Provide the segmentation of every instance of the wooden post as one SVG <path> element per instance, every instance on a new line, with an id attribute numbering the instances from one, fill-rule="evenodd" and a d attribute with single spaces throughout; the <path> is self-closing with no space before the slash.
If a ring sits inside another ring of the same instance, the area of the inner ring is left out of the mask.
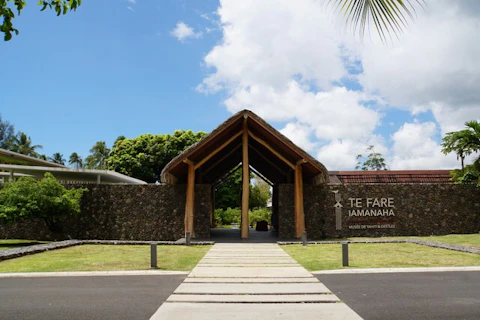
<path id="1" fill-rule="evenodd" d="M 242 178 L 242 196 L 241 219 L 241 239 L 248 239 L 249 227 L 248 220 L 249 198 L 249 191 L 250 181 L 249 169 L 248 148 L 248 144 L 247 117 L 245 116 L 243 125 L 242 146 L 242 169 L 243 173 Z"/>
<path id="2" fill-rule="evenodd" d="M 296 163 L 295 170 L 295 178 L 294 191 L 295 195 L 294 199 L 295 213 L 295 226 L 296 230 L 295 234 L 298 239 L 305 230 L 304 202 L 303 201 L 303 180 L 301 163 Z"/>
<path id="3" fill-rule="evenodd" d="M 215 227 L 214 217 L 215 203 L 215 188 L 212 184 L 211 189 L 211 195 L 210 212 L 210 227 L 213 228 Z"/>
<path id="4" fill-rule="evenodd" d="M 185 232 L 190 232 L 191 237 L 194 237 L 194 195 L 195 175 L 195 171 L 194 167 L 193 162 L 189 161 L 185 161 L 188 166 L 188 174 L 186 194 L 185 220 Z"/>

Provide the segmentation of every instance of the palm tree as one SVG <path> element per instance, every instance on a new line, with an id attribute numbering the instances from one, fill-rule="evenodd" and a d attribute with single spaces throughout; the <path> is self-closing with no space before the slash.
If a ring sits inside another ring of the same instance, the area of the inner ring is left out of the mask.
<path id="1" fill-rule="evenodd" d="M 452 132 L 448 132 L 442 140 L 442 153 L 447 154 L 453 152 L 457 154 L 457 159 L 460 159 L 461 163 L 462 171 L 466 170 L 465 169 L 464 162 L 464 158 L 469 155 L 473 153 L 480 152 L 480 123 L 477 121 L 469 121 L 465 123 L 466 129 L 459 131 Z M 480 166 L 480 154 L 474 161 L 474 166 Z"/>
<path id="2" fill-rule="evenodd" d="M 333 5 L 338 13 L 343 13 L 346 24 L 351 24 L 353 33 L 358 33 L 362 39 L 368 24 L 373 23 L 383 43 L 387 41 L 387 36 L 391 37 L 390 32 L 393 32 L 397 37 L 407 25 L 409 20 L 413 20 L 416 13 L 415 6 L 424 8 L 425 4 L 425 0 L 329 0 L 328 3 Z"/>
<path id="3" fill-rule="evenodd" d="M 49 160 L 50 161 L 58 164 L 65 165 L 65 161 L 67 161 L 64 159 L 62 154 L 57 152 L 52 155 L 53 156 L 48 158 Z"/>
<path id="4" fill-rule="evenodd" d="M 78 169 L 83 168 L 83 159 L 75 152 L 73 152 L 70 156 L 69 160 L 69 164 L 73 166 L 74 168 Z"/>
<path id="5" fill-rule="evenodd" d="M 9 149 L 12 151 L 20 153 L 26 155 L 38 158 L 39 156 L 35 149 L 39 149 L 44 148 L 40 145 L 32 145 L 32 141 L 30 137 L 28 136 L 23 132 L 19 132 L 17 135 L 12 138 L 12 141 Z"/>
<path id="6" fill-rule="evenodd" d="M 106 161 L 110 152 L 110 148 L 107 148 L 106 143 L 103 141 L 98 141 L 90 150 L 91 155 L 90 155 L 85 159 L 86 165 L 88 168 L 95 169 L 106 169 Z"/>

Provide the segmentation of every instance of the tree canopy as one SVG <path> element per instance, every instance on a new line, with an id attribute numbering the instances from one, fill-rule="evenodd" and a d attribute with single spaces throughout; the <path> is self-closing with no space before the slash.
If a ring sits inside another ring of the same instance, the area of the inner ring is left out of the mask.
<path id="1" fill-rule="evenodd" d="M 18 17 L 24 8 L 27 4 L 27 1 L 23 0 L 0 0 L 0 18 L 3 18 L 3 22 L 0 26 L 0 30 L 4 35 L 4 40 L 7 41 L 11 40 L 13 34 L 19 35 L 19 31 L 13 26 L 12 20 L 16 17 L 15 12 L 16 10 Z M 82 0 L 39 0 L 37 4 L 41 7 L 40 11 L 43 11 L 47 9 L 52 9 L 56 12 L 57 16 L 68 13 L 70 11 L 75 11 L 81 4 Z"/>
<path id="2" fill-rule="evenodd" d="M 371 170 L 388 170 L 388 168 L 385 162 L 385 160 L 380 153 L 375 152 L 374 147 L 375 146 L 371 145 L 365 151 L 370 152 L 365 160 L 362 154 L 357 155 L 356 160 L 357 160 L 357 164 L 355 168 L 356 170 L 360 169 L 364 171 Z"/>
<path id="3" fill-rule="evenodd" d="M 10 144 L 14 136 L 14 127 L 10 122 L 2 120 L 2 116 L 0 114 L 0 148 L 2 148 L 7 149 L 9 144 Z"/>
<path id="4" fill-rule="evenodd" d="M 90 155 L 86 157 L 85 162 L 85 167 L 89 169 L 98 169 L 103 170 L 107 169 L 107 160 L 110 153 L 110 149 L 106 145 L 105 141 L 98 141 L 90 150 Z"/>
<path id="5" fill-rule="evenodd" d="M 119 137 L 115 142 L 107 161 L 108 169 L 116 171 L 151 183 L 159 180 L 161 172 L 165 165 L 187 148 L 205 136 L 206 132 L 199 132 L 195 133 L 191 130 L 176 130 L 172 135 L 168 134 L 161 134 L 157 135 L 149 134 L 144 134 L 137 137 L 129 139 L 124 137 Z"/>
<path id="6" fill-rule="evenodd" d="M 12 151 L 26 155 L 38 158 L 40 156 L 36 150 L 44 148 L 40 145 L 34 145 L 30 136 L 23 132 L 18 132 L 17 135 L 13 136 L 7 145 L 7 148 Z"/>
<path id="7" fill-rule="evenodd" d="M 455 180 L 461 183 L 470 183 L 474 181 L 478 181 L 478 187 L 480 187 L 480 153 L 480 128 L 480 123 L 477 121 L 469 121 L 465 123 L 466 128 L 462 130 L 453 132 L 448 132 L 442 140 L 442 151 L 445 155 L 453 152 L 457 155 L 457 159 L 461 160 L 461 170 L 459 170 L 452 172 L 454 180 Z M 472 164 L 465 166 L 464 161 L 465 157 L 476 153 L 477 155 Z"/>

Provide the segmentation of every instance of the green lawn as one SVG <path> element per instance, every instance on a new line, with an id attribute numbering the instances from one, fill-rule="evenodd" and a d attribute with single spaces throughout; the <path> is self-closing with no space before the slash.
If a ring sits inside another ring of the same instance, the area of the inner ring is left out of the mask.
<path id="1" fill-rule="evenodd" d="M 81 245 L 63 249 L 59 249 L 0 262 L 0 272 L 50 272 L 73 271 L 99 271 L 122 270 L 145 270 L 150 269 L 150 245 Z M 157 246 L 158 266 L 160 270 L 167 270 L 190 271 L 212 246 L 162 246 Z"/>
<path id="2" fill-rule="evenodd" d="M 389 243 L 385 244 L 349 244 L 349 267 L 354 268 L 379 268 L 402 267 L 423 267 L 456 266 L 480 266 L 480 255 L 464 253 L 443 249 L 432 248 L 427 246 L 405 243 Z M 300 245 L 286 245 L 281 247 L 303 266 L 307 269 L 312 271 L 319 270 L 342 269 L 342 265 L 341 244 L 320 244 L 318 245 L 310 245 L 303 247 Z"/>
<path id="3" fill-rule="evenodd" d="M 0 240 L 0 250 L 5 250 L 19 247 L 32 245 L 39 244 L 48 243 L 48 241 L 27 240 L 13 239 L 9 239 L 7 240 Z"/>
<path id="4" fill-rule="evenodd" d="M 341 239 L 342 240 L 360 241 L 365 240 L 392 240 L 413 239 L 417 239 L 422 240 L 439 242 L 449 244 L 469 246 L 471 247 L 480 248 L 480 234 L 449 234 L 451 235 L 435 236 L 418 237 L 410 236 L 404 236 L 390 237 L 376 238 L 354 237 L 346 239 Z M 339 241 L 339 239 L 331 239 Z"/>

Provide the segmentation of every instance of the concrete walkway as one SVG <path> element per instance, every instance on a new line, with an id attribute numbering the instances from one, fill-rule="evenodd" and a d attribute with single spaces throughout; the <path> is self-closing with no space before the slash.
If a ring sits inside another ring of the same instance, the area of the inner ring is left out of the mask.
<path id="1" fill-rule="evenodd" d="M 241 244 L 221 244 L 215 244 L 184 281 L 150 319 L 174 320 L 193 319 L 199 320 L 250 319 L 260 320 L 267 319 L 299 319 L 304 320 L 333 319 L 361 319 L 355 312 L 342 302 L 310 273 L 302 267 L 276 244 L 259 244 L 255 243 Z"/>

